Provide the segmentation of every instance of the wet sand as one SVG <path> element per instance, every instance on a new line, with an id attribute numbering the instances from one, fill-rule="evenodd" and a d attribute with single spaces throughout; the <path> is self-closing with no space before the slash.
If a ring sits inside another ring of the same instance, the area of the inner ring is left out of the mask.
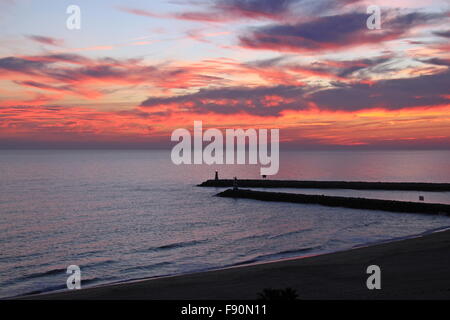
<path id="1" fill-rule="evenodd" d="M 417 238 L 398 241 L 306 258 L 302 258 L 191 274 L 145 280 L 83 289 L 79 290 L 29 296 L 24 298 L 31 299 L 150 299 L 155 300 L 178 299 L 186 300 L 207 299 L 256 299 L 259 292 L 266 288 L 282 289 L 290 287 L 296 290 L 300 299 L 450 299 L 450 230 Z M 366 286 L 367 275 L 366 268 L 374 264 L 381 267 L 381 290 L 368 290 Z"/>

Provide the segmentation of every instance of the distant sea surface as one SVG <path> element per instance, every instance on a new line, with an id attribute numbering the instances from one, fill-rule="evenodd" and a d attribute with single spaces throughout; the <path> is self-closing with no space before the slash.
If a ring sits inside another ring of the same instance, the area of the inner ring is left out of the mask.
<path id="1" fill-rule="evenodd" d="M 70 265 L 80 265 L 83 287 L 150 277 L 186 273 L 243 264 L 338 251 L 365 244 L 410 236 L 441 229 L 450 226 L 450 219 L 445 217 L 326 207 L 317 205 L 265 202 L 243 199 L 237 200 L 212 196 L 223 189 L 195 187 L 198 183 L 214 177 L 214 171 L 218 170 L 221 178 L 259 178 L 259 166 L 240 165 L 226 166 L 189 165 L 176 166 L 171 163 L 169 151 L 115 150 L 0 150 L 0 297 L 58 290 L 66 288 L 66 268 Z M 355 181 L 450 182 L 450 151 L 335 151 L 331 152 L 281 152 L 279 174 L 269 179 L 342 180 Z M 416 201 L 421 194 L 429 202 L 450 203 L 450 193 L 332 190 L 309 190 L 285 190 L 286 191 Z"/>

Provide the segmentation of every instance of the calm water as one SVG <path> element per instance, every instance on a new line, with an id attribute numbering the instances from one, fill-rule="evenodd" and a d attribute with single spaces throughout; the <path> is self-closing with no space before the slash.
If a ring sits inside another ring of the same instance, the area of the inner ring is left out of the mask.
<path id="1" fill-rule="evenodd" d="M 241 199 L 237 200 L 212 197 L 219 189 L 199 188 L 194 185 L 212 176 L 217 168 L 222 177 L 258 178 L 259 166 L 173 166 L 168 151 L 5 151 L 0 151 L 0 297 L 65 288 L 67 265 L 78 264 L 82 271 L 82 287 L 140 278 L 189 272 L 246 263 L 341 250 L 362 244 L 418 234 L 450 225 L 450 220 L 446 217 L 334 208 L 311 205 L 263 202 Z M 442 151 L 410 152 L 378 152 L 286 152 L 281 154 L 280 174 L 274 178 L 325 180 L 450 182 L 450 152 Z M 419 192 L 376 192 L 341 190 L 304 190 L 309 193 L 344 195 L 417 201 Z M 450 193 L 421 193 L 427 201 L 450 203 Z"/>

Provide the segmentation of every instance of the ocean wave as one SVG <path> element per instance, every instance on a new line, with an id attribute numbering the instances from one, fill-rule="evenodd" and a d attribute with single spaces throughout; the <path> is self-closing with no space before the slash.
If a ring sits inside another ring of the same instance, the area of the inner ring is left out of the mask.
<path id="1" fill-rule="evenodd" d="M 175 249 L 180 248 L 188 247 L 193 246 L 204 243 L 208 241 L 207 239 L 203 240 L 195 240 L 191 241 L 177 242 L 164 245 L 156 247 L 151 247 L 146 250 L 148 251 L 158 251 Z"/>
<path id="2" fill-rule="evenodd" d="M 67 267 L 55 267 L 57 268 L 52 268 L 48 270 L 42 271 L 26 274 L 13 278 L 8 281 L 4 282 L 3 285 L 7 285 L 21 282 L 34 280 L 34 279 L 46 277 L 58 275 L 62 275 L 67 276 L 66 271 L 67 273 Z M 109 260 L 104 260 L 96 262 L 89 263 L 82 265 L 80 265 L 82 270 L 88 267 L 93 268 L 115 262 L 114 260 L 108 259 Z M 90 281 L 90 279 L 83 279 L 83 281 Z"/>
<path id="3" fill-rule="evenodd" d="M 88 262 L 84 264 L 80 264 L 80 266 L 82 269 L 85 268 L 89 268 L 98 267 L 103 265 L 107 265 L 116 262 L 116 260 L 111 259 L 107 259 L 105 260 L 101 260 L 94 262 Z"/>
<path id="4" fill-rule="evenodd" d="M 44 287 L 30 291 L 25 292 L 15 296 L 12 296 L 11 298 L 31 295 L 35 295 L 45 293 L 50 293 L 56 291 L 61 291 L 67 289 L 67 285 L 65 284 L 60 284 L 62 285 L 58 285 L 48 286 Z M 81 282 L 82 287 L 85 285 L 93 284 L 98 282 L 108 280 L 97 277 L 92 277 L 94 278 L 82 279 Z"/>
<path id="5" fill-rule="evenodd" d="M 15 283 L 24 282 L 22 281 L 32 280 L 37 278 L 55 275 L 60 273 L 62 274 L 66 272 L 66 268 L 54 268 L 56 269 L 51 269 L 47 271 L 41 272 L 37 272 L 29 274 L 21 275 L 23 276 L 16 277 L 5 282 L 1 285 L 7 285 Z"/>
<path id="6" fill-rule="evenodd" d="M 302 248 L 287 250 L 285 250 L 273 253 L 262 255 L 257 256 L 253 258 L 246 260 L 230 265 L 231 266 L 236 266 L 255 263 L 263 261 L 275 260 L 280 258 L 287 257 L 297 256 L 314 250 L 319 250 L 323 247 L 320 245 L 318 246 L 306 247 Z"/>
<path id="7" fill-rule="evenodd" d="M 296 234 L 307 232 L 313 230 L 310 228 L 306 228 L 308 229 L 300 229 L 288 232 L 277 234 L 269 237 L 269 239 L 276 239 L 282 237 L 284 237 Z"/>
<path id="8" fill-rule="evenodd" d="M 237 242 L 241 242 L 243 241 L 259 239 L 264 238 L 269 238 L 270 234 L 266 233 L 265 234 L 253 235 L 246 236 L 239 238 L 234 239 L 233 242 L 233 243 Z"/>
<path id="9" fill-rule="evenodd" d="M 146 270 L 150 270 L 173 264 L 170 262 L 161 262 L 156 264 L 144 265 L 138 266 L 121 269 L 122 272 L 143 271 Z"/>
<path id="10" fill-rule="evenodd" d="M 55 286 L 51 286 L 45 287 L 38 289 L 30 291 L 25 292 L 15 296 L 12 296 L 11 298 L 24 296 L 33 295 L 44 293 L 52 292 L 53 291 L 63 290 L 68 287 L 65 285 L 57 285 Z"/>

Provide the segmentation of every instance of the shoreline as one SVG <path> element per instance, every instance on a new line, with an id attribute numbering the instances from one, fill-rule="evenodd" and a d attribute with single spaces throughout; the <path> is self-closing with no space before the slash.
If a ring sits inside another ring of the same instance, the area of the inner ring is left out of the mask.
<path id="1" fill-rule="evenodd" d="M 85 299 L 89 300 L 108 299 L 192 300 L 221 300 L 226 299 L 249 300 L 256 299 L 259 292 L 266 288 L 282 289 L 291 287 L 298 291 L 299 299 L 450 299 L 450 230 L 444 227 L 444 231 L 427 232 L 408 238 L 358 246 L 346 250 L 309 256 L 295 257 L 272 261 L 263 261 L 250 264 L 232 266 L 201 272 L 133 280 L 91 287 L 79 290 L 42 293 L 34 295 L 18 296 L 8 299 L 43 300 L 58 300 Z M 366 268 L 372 264 L 380 265 L 382 275 L 382 290 L 368 290 L 365 285 L 367 277 Z"/>

